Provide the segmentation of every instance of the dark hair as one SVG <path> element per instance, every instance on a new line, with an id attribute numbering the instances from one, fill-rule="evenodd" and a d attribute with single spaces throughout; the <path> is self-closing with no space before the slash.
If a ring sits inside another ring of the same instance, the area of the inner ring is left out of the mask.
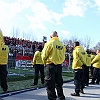
<path id="1" fill-rule="evenodd" d="M 91 54 L 91 51 L 88 49 L 86 50 L 87 54 Z"/>
<path id="2" fill-rule="evenodd" d="M 38 47 L 37 45 L 37 49 L 41 52 L 43 48 L 42 45 L 39 45 Z"/>
<path id="3" fill-rule="evenodd" d="M 77 46 L 78 46 L 81 44 L 77 41 L 73 43 Z"/>

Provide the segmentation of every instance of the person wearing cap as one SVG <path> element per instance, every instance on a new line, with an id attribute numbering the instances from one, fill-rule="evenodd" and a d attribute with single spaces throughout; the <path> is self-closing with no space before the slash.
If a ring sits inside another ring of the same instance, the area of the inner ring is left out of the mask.
<path id="1" fill-rule="evenodd" d="M 91 84 L 96 84 L 94 83 L 99 84 L 100 80 L 100 50 L 99 48 L 96 52 L 97 55 L 95 57 L 92 61 L 91 64 L 92 64 L 94 68 L 93 73 L 93 77 L 90 83 Z M 96 81 L 96 82 L 95 83 L 95 81 Z"/>
<path id="2" fill-rule="evenodd" d="M 38 84 L 39 71 L 40 73 L 41 79 L 41 83 L 44 84 L 44 65 L 41 57 L 42 47 L 43 46 L 39 45 L 37 46 L 37 50 L 34 55 L 33 60 L 32 62 L 35 70 L 34 77 L 34 83 L 31 85 L 34 86 Z"/>
<path id="3" fill-rule="evenodd" d="M 56 31 L 52 31 L 50 37 L 50 41 L 49 41 L 46 43 L 45 43 L 42 53 L 42 59 L 44 63 L 46 66 L 46 70 L 45 81 L 48 98 L 50 100 L 56 100 L 57 96 L 59 99 L 60 100 L 65 100 L 65 96 L 64 95 L 62 86 L 63 84 L 62 72 L 62 68 L 61 64 L 63 63 L 65 59 L 65 55 L 66 49 L 64 45 L 60 41 L 58 37 L 58 33 Z M 57 95 L 55 90 L 55 89 L 57 90 Z"/>
<path id="4" fill-rule="evenodd" d="M 8 74 L 7 70 L 8 56 L 9 49 L 8 46 L 5 45 L 4 40 L 3 34 L 1 30 L 0 31 L 0 83 L 1 87 L 5 93 L 6 92 L 7 92 L 8 87 L 7 82 L 7 74 Z"/>
<path id="5" fill-rule="evenodd" d="M 74 81 L 75 89 L 75 93 L 71 93 L 71 96 L 80 96 L 80 92 L 83 93 L 85 92 L 83 92 L 84 86 L 84 69 L 86 66 L 86 51 L 81 47 L 79 42 L 77 41 L 75 42 L 74 43 L 73 58 L 72 68 L 74 72 Z"/>

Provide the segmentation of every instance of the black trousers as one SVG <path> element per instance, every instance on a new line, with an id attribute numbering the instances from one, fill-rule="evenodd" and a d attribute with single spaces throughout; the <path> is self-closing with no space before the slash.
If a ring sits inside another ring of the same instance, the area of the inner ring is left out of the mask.
<path id="1" fill-rule="evenodd" d="M 89 84 L 89 66 L 88 66 L 82 70 L 84 70 L 84 86 L 88 86 Z"/>
<path id="2" fill-rule="evenodd" d="M 37 85 L 38 83 L 39 73 L 40 71 L 41 83 L 44 84 L 44 65 L 36 64 L 35 67 L 34 80 L 34 85 Z"/>
<path id="3" fill-rule="evenodd" d="M 93 72 L 94 68 L 91 64 L 90 69 L 91 75 L 93 78 Z"/>
<path id="4" fill-rule="evenodd" d="M 58 95 L 59 100 L 65 100 L 65 97 L 63 93 L 63 88 L 62 87 L 63 83 L 62 72 L 62 68 L 61 64 L 57 65 L 51 64 L 47 65 L 46 66 L 46 70 L 45 83 L 47 88 L 47 92 L 48 98 L 50 100 L 56 100 L 56 99 Z M 57 91 L 57 95 L 56 97 L 56 93 L 55 88 Z"/>
<path id="5" fill-rule="evenodd" d="M 8 74 L 7 70 L 6 65 L 0 65 L 0 81 L 1 89 L 2 87 L 3 91 L 7 91 L 8 87 L 7 82 L 7 74 Z"/>
<path id="6" fill-rule="evenodd" d="M 96 83 L 99 83 L 100 81 L 100 69 L 98 68 L 94 68 L 93 72 L 93 76 L 92 81 L 94 84 L 96 80 Z"/>
<path id="7" fill-rule="evenodd" d="M 75 69 L 74 72 L 74 82 L 75 88 L 75 92 L 78 93 L 80 92 L 80 88 L 82 91 L 84 87 L 84 73 L 83 69 Z"/>

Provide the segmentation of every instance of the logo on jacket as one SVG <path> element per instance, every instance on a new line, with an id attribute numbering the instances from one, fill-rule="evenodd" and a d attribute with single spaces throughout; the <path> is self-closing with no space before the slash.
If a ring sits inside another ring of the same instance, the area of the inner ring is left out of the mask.
<path id="1" fill-rule="evenodd" d="M 85 52 L 81 52 L 82 55 L 85 55 Z"/>
<path id="2" fill-rule="evenodd" d="M 2 48 L 2 50 L 6 50 L 6 48 Z"/>
<path id="3" fill-rule="evenodd" d="M 60 46 L 56 45 L 56 47 L 57 49 L 62 50 L 63 48 L 63 46 Z"/>

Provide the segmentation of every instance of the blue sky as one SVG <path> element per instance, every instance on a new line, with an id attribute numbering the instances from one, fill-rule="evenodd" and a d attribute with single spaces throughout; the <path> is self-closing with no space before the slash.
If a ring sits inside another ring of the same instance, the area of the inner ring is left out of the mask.
<path id="1" fill-rule="evenodd" d="M 47 37 L 49 40 L 49 36 L 52 31 L 55 30 L 58 32 L 59 37 L 61 40 L 65 39 L 69 39 L 72 37 L 76 37 L 83 40 L 87 38 L 88 37 L 92 41 L 92 45 L 94 45 L 100 42 L 100 0 L 0 0 L 0 27 L 3 32 L 3 35 L 6 36 L 12 36 L 12 34 L 11 34 L 13 27 L 14 29 L 18 29 L 20 30 L 20 34 L 16 35 L 19 36 L 21 38 L 31 38 L 31 40 L 34 39 L 38 41 L 41 41 L 43 36 L 47 36 Z"/>

